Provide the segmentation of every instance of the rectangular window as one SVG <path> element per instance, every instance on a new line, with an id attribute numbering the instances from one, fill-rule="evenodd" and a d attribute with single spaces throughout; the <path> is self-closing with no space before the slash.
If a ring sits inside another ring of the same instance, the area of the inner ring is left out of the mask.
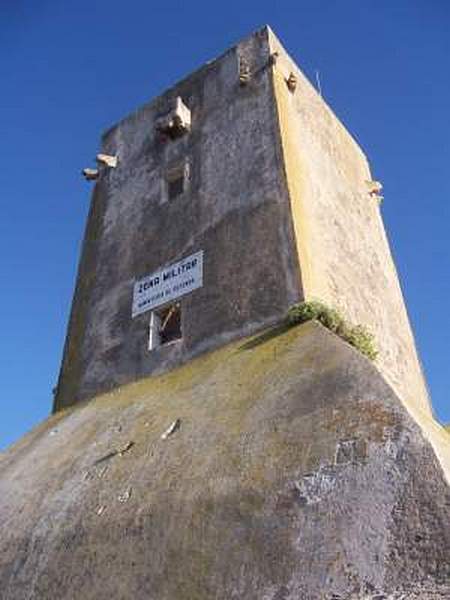
<path id="1" fill-rule="evenodd" d="M 181 308 L 180 303 L 175 303 L 164 307 L 160 310 L 151 313 L 149 331 L 149 340 L 148 349 L 153 350 L 158 347 L 172 343 L 182 339 L 181 322 Z"/>
<path id="2" fill-rule="evenodd" d="M 182 162 L 167 169 L 165 173 L 163 191 L 164 189 L 163 201 L 172 201 L 187 191 L 189 187 L 190 177 L 190 168 L 188 159 L 184 159 Z"/>
<path id="3" fill-rule="evenodd" d="M 171 200 L 182 194 L 184 190 L 184 172 L 178 175 L 172 179 L 168 179 L 168 196 L 169 200 Z"/>

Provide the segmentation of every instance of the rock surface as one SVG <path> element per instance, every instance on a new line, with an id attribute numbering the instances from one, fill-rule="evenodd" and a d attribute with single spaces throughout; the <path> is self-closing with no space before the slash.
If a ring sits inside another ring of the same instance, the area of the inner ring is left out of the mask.
<path id="1" fill-rule="evenodd" d="M 349 346 L 314 322 L 286 331 L 274 330 L 203 356 L 170 373 L 131 384 L 53 416 L 0 456 L 0 586 L 2 599 L 97 599 L 195 600 L 436 599 L 450 598 L 450 491 L 431 446 L 374 366 Z"/>

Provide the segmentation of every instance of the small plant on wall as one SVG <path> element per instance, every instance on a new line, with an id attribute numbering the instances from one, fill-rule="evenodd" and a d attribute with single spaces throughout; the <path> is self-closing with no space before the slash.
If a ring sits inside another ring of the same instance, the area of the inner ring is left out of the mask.
<path id="1" fill-rule="evenodd" d="M 311 320 L 317 320 L 325 327 L 339 336 L 371 360 L 375 360 L 378 354 L 375 344 L 374 336 L 363 325 L 352 325 L 346 321 L 339 311 L 326 305 L 319 301 L 309 301 L 296 304 L 289 308 L 286 319 L 288 325 L 293 326 Z"/>

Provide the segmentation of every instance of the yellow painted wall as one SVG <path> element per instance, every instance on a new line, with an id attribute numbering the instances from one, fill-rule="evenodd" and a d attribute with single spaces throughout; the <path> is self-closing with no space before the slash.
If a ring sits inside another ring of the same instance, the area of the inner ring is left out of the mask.
<path id="1" fill-rule="evenodd" d="M 270 52 L 278 54 L 273 69 L 273 83 L 287 183 L 306 299 L 319 299 L 340 309 L 350 321 L 365 325 L 374 333 L 380 353 L 377 363 L 379 369 L 403 401 L 426 417 L 432 417 L 431 407 L 396 271 L 380 214 L 379 201 L 368 193 L 367 181 L 372 179 L 368 163 L 361 149 L 286 53 L 274 35 L 269 33 Z M 297 77 L 297 86 L 294 94 L 287 88 L 286 81 L 292 71 Z"/>

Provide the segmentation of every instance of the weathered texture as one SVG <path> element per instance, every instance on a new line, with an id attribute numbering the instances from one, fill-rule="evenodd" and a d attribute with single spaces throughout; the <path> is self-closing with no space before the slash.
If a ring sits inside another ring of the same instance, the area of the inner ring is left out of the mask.
<path id="1" fill-rule="evenodd" d="M 314 322 L 286 331 L 279 330 L 208 353 L 171 372 L 128 385 L 72 409 L 59 412 L 0 457 L 0 586 L 3 600 L 64 599 L 228 600 L 405 599 L 436 600 L 450 597 L 450 492 L 430 445 L 375 367 L 355 350 Z M 163 441 L 160 435 L 179 417 L 181 426 Z"/>
<path id="2" fill-rule="evenodd" d="M 293 301 L 317 298 L 341 308 L 350 321 L 367 325 L 374 332 L 380 352 L 377 366 L 417 420 L 432 418 L 430 405 L 399 283 L 379 212 L 379 203 L 369 192 L 370 171 L 363 152 L 286 53 L 269 28 L 264 28 L 120 122 L 103 136 L 102 153 L 118 157 L 117 167 L 104 171 L 95 186 L 55 404 L 55 410 L 152 373 L 160 373 L 231 340 L 263 328 L 279 320 Z M 199 250 L 205 251 L 204 286 L 181 300 L 183 341 L 148 352 L 149 312 L 131 319 L 133 281 Z M 190 130 L 176 139 L 163 138 L 155 125 L 178 97 L 190 110 Z M 168 201 L 166 180 L 169 172 L 186 167 L 191 177 L 182 196 Z M 296 79 L 295 87 L 286 85 L 292 73 Z"/>
<path id="3" fill-rule="evenodd" d="M 273 33 L 269 32 L 271 53 L 277 52 L 278 56 L 273 73 L 274 96 L 279 119 L 283 155 L 299 254 L 305 298 L 322 300 L 341 309 L 351 321 L 366 325 L 375 335 L 379 351 L 378 367 L 403 401 L 417 414 L 431 415 L 431 407 L 395 267 L 390 251 L 381 217 L 378 199 L 369 193 L 368 183 L 372 178 L 367 160 L 355 141 L 287 54 Z M 295 93 L 290 92 L 286 83 L 290 73 L 295 73 L 297 82 Z"/>
<path id="4" fill-rule="evenodd" d="M 273 105 L 267 32 L 263 30 L 204 67 L 125 119 L 104 135 L 102 153 L 118 156 L 117 168 L 105 171 L 96 185 L 83 250 L 55 406 L 61 408 L 102 391 L 149 374 L 163 371 L 200 353 L 279 320 L 292 303 L 302 299 L 299 267 L 282 165 L 281 147 L 277 143 L 278 127 Z M 148 352 L 149 312 L 131 319 L 133 281 L 199 250 L 204 250 L 204 286 L 181 299 L 183 342 Z M 174 140 L 162 139 L 154 125 L 176 97 L 181 97 L 192 112 L 192 125 L 189 133 Z M 188 161 L 190 179 L 184 194 L 168 201 L 165 180 L 168 173 Z M 244 56 L 251 71 L 251 79 L 245 87 L 239 85 L 239 58 Z"/>

